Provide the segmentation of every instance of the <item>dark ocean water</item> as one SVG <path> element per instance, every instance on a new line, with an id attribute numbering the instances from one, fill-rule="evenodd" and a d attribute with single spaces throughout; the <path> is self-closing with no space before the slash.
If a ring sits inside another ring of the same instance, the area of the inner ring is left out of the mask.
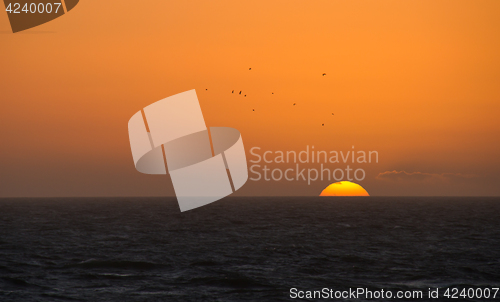
<path id="1" fill-rule="evenodd" d="M 234 197 L 185 213 L 180 213 L 175 199 L 156 198 L 30 199 L 0 199 L 0 301 L 295 301 L 300 299 L 290 299 L 290 287 L 306 290 L 320 290 L 325 287 L 337 290 L 362 287 L 372 290 L 425 290 L 430 287 L 483 288 L 500 287 L 500 198 L 318 198 L 303 197 L 243 198 Z"/>

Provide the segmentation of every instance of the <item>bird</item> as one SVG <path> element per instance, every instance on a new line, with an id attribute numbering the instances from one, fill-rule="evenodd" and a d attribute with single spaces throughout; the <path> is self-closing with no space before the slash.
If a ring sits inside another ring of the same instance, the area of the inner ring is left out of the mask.
<path id="1" fill-rule="evenodd" d="M 295 103 L 292 105 L 295 106 L 297 104 Z"/>
<path id="2" fill-rule="evenodd" d="M 324 124 L 321 125 L 324 126 Z"/>
<path id="3" fill-rule="evenodd" d="M 334 115 L 334 113 L 331 114 Z"/>
<path id="4" fill-rule="evenodd" d="M 321 74 L 324 76 L 327 74 L 325 73 Z"/>
<path id="5" fill-rule="evenodd" d="M 242 91 L 240 91 L 239 93 L 241 96 Z"/>
<path id="6" fill-rule="evenodd" d="M 234 93 L 234 90 L 232 90 L 232 93 Z"/>
<path id="7" fill-rule="evenodd" d="M 207 88 L 206 91 L 208 90 Z"/>
<path id="8" fill-rule="evenodd" d="M 271 93 L 274 94 L 274 92 Z"/>
<path id="9" fill-rule="evenodd" d="M 248 69 L 251 70 L 251 68 Z"/>
<path id="10" fill-rule="evenodd" d="M 246 95 L 243 96 L 246 97 Z"/>
<path id="11" fill-rule="evenodd" d="M 255 109 L 252 110 L 255 111 Z"/>

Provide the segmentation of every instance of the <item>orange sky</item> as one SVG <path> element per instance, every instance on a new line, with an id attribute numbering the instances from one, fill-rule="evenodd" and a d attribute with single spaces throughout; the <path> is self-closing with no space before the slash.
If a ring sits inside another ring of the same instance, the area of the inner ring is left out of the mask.
<path id="1" fill-rule="evenodd" d="M 174 192 L 167 177 L 142 175 L 134 170 L 127 132 L 127 120 L 143 107 L 168 96 L 195 88 L 208 126 L 235 127 L 241 132 L 246 149 L 257 146 L 265 150 L 304 150 L 307 144 L 321 150 L 374 150 L 379 151 L 379 163 L 361 166 L 366 170 L 366 178 L 361 184 L 372 195 L 499 195 L 500 145 L 500 2 L 496 0 L 462 1 L 401 0 L 299 1 L 167 1 L 85 0 L 65 16 L 25 32 L 11 34 L 6 12 L 0 14 L 0 99 L 3 108 L 1 122 L 0 196 L 115 196 L 170 195 Z M 237 193 L 245 195 L 318 195 L 330 182 L 301 183 L 249 182 Z M 232 89 L 248 94 L 246 98 L 232 95 Z M 396 170 L 404 173 L 378 174 Z"/>

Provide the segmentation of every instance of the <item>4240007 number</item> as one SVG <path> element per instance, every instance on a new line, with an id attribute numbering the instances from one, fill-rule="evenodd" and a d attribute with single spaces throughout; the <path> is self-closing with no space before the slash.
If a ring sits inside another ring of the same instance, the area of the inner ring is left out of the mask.
<path id="1" fill-rule="evenodd" d="M 55 13 L 57 14 L 62 4 L 60 3 L 26 3 L 21 7 L 21 3 L 9 3 L 6 9 L 7 12 L 11 14 L 28 13 Z"/>
<path id="2" fill-rule="evenodd" d="M 498 291 L 499 293 L 500 288 L 463 288 L 461 291 L 457 288 L 447 288 L 443 296 L 449 299 L 496 299 Z"/>

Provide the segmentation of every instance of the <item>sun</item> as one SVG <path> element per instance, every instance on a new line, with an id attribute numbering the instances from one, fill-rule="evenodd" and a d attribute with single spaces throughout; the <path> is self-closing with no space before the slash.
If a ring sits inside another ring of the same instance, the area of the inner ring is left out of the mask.
<path id="1" fill-rule="evenodd" d="M 368 192 L 361 186 L 357 184 L 353 183 L 349 181 L 342 181 L 331 184 L 321 192 L 320 196 L 369 196 Z"/>

